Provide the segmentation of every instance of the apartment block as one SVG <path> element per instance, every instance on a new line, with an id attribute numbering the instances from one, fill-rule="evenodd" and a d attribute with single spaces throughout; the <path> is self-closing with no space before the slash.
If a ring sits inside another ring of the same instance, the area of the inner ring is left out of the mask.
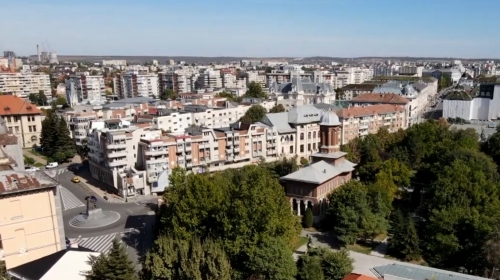
<path id="1" fill-rule="evenodd" d="M 246 78 L 237 78 L 237 76 L 233 74 L 229 73 L 224 73 L 222 76 L 222 86 L 225 88 L 230 88 L 228 89 L 237 88 L 246 88 Z"/>
<path id="2" fill-rule="evenodd" d="M 16 96 L 22 98 L 27 98 L 32 93 L 38 94 L 42 90 L 47 96 L 51 96 L 50 75 L 43 73 L 0 73 L 0 92 L 7 94 Z"/>
<path id="3" fill-rule="evenodd" d="M 87 113 L 76 114 L 71 117 L 68 123 L 70 130 L 72 134 L 72 138 L 75 140 L 75 144 L 79 146 L 83 146 L 87 144 L 87 136 L 88 132 L 91 127 L 92 121 L 97 121 L 97 114 L 92 112 Z"/>
<path id="4" fill-rule="evenodd" d="M 171 89 L 178 94 L 185 93 L 191 93 L 194 89 L 193 84 L 194 84 L 191 73 L 184 72 L 180 71 L 168 71 L 163 73 L 159 73 L 159 84 L 160 92 L 166 89 Z"/>
<path id="5" fill-rule="evenodd" d="M 114 80 L 114 94 L 121 98 L 144 97 L 148 97 L 159 98 L 160 94 L 159 89 L 159 79 L 158 75 L 151 73 L 147 73 L 136 71 L 132 71 L 125 74 L 117 74 Z"/>
<path id="6" fill-rule="evenodd" d="M 90 103 L 90 104 L 102 101 L 105 94 L 105 82 L 103 76 L 96 75 L 92 75 L 88 72 L 83 72 L 81 73 L 76 73 L 75 75 L 71 75 L 65 82 L 66 86 L 66 92 L 67 100 L 70 106 L 85 103 Z"/>
<path id="7" fill-rule="evenodd" d="M 263 87 L 266 87 L 267 83 L 267 80 L 265 72 L 253 71 L 247 71 L 248 83 L 254 82 L 259 84 Z"/>
<path id="8" fill-rule="evenodd" d="M 19 97 L 12 95 L 0 95 L 0 116 L 3 120 L 10 134 L 12 134 L 21 139 L 22 146 L 26 148 L 31 148 L 34 144 L 39 145 L 40 138 L 42 127 L 42 122 L 44 118 L 43 112 L 33 104 Z"/>
<path id="9" fill-rule="evenodd" d="M 139 145 L 139 153 L 143 156 L 139 164 L 146 173 L 147 182 L 151 185 L 151 192 L 163 192 L 168 184 L 168 176 L 174 167 L 181 167 L 189 171 L 198 172 L 217 171 L 229 168 L 238 168 L 248 164 L 255 163 L 262 157 L 269 157 L 272 161 L 277 159 L 277 153 L 267 154 L 267 148 L 268 136 L 267 129 L 256 124 L 248 124 L 236 123 L 230 127 L 217 129 L 200 127 L 189 127 L 184 135 L 167 135 L 159 137 L 141 138 Z"/>
<path id="10" fill-rule="evenodd" d="M 100 121 L 101 127 L 96 128 L 89 132 L 88 142 L 89 152 L 89 168 L 93 178 L 116 188 L 117 193 L 124 197 L 139 195 L 146 195 L 150 193 L 150 189 L 146 185 L 144 173 L 136 169 L 136 164 L 139 157 L 137 146 L 141 138 L 161 137 L 162 130 L 152 130 L 149 124 L 132 124 L 128 121 L 117 119 L 108 120 Z"/>
<path id="11" fill-rule="evenodd" d="M 214 70 L 206 70 L 198 76 L 196 85 L 197 85 L 196 89 L 218 88 L 222 88 L 223 86 L 220 71 Z"/>
<path id="12" fill-rule="evenodd" d="M 341 144 L 345 144 L 358 137 L 363 137 L 369 134 L 377 133 L 381 127 L 387 128 L 390 132 L 394 132 L 400 129 L 407 129 L 407 120 L 404 108 L 401 106 L 385 104 L 357 107 L 352 107 L 338 110 L 335 112 L 339 118 L 341 125 Z"/>
<path id="13" fill-rule="evenodd" d="M 58 183 L 42 172 L 20 172 L 9 170 L 0 172 L 0 218 L 0 260 L 4 260 L 8 269 L 33 261 L 65 249 L 66 247 L 60 197 Z"/>

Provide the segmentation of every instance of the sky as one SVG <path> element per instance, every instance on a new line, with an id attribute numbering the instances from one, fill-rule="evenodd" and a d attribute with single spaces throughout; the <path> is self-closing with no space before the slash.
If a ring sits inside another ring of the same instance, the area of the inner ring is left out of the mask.
<path id="1" fill-rule="evenodd" d="M 297 57 L 320 56 L 343 57 L 378 56 L 448 57 L 459 58 L 500 58 L 500 0 L 166 0 L 6 0 L 0 0 L 0 50 L 13 50 L 19 55 L 35 55 L 37 43 L 43 50 L 52 51 L 62 55 L 121 55 L 154 56 L 234 56 L 257 57 Z"/>

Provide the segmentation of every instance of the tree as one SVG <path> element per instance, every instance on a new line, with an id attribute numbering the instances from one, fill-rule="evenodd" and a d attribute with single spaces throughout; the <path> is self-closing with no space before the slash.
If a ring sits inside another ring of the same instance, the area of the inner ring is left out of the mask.
<path id="1" fill-rule="evenodd" d="M 281 238 L 269 238 L 262 241 L 250 255 L 245 264 L 246 268 L 251 271 L 250 277 L 245 275 L 246 279 L 264 279 L 287 280 L 294 280 L 296 273 L 296 265 L 286 243 Z"/>
<path id="2" fill-rule="evenodd" d="M 227 100 L 236 102 L 240 102 L 242 101 L 242 97 L 239 97 L 227 92 L 223 91 L 215 95 L 218 97 L 227 98 Z"/>
<path id="3" fill-rule="evenodd" d="M 49 112 L 45 119 L 42 122 L 42 127 L 40 143 L 42 148 L 45 155 L 54 161 L 61 162 L 68 158 L 72 158 L 76 153 L 75 146 L 70 134 L 68 126 L 64 118 L 57 116 L 55 113 Z"/>
<path id="4" fill-rule="evenodd" d="M 32 165 L 36 163 L 36 162 L 32 157 L 24 156 L 24 164 L 27 165 Z"/>
<path id="5" fill-rule="evenodd" d="M 313 213 L 311 209 L 312 208 L 307 208 L 303 217 L 302 218 L 302 223 L 304 228 L 311 228 L 313 225 L 314 220 Z"/>
<path id="6" fill-rule="evenodd" d="M 162 279 L 171 280 L 181 279 L 204 280 L 231 280 L 231 269 L 229 261 L 222 247 L 220 242 L 208 238 L 202 243 L 199 238 L 193 237 L 190 241 L 180 240 L 167 235 L 161 235 L 155 242 L 154 247 L 144 256 L 140 278 L 146 280 Z"/>
<path id="7" fill-rule="evenodd" d="M 43 90 L 40 90 L 38 94 L 38 98 L 37 103 L 38 101 L 37 105 L 47 105 L 48 103 L 47 98 Z"/>
<path id="8" fill-rule="evenodd" d="M 314 248 L 309 250 L 306 254 L 300 257 L 297 264 L 298 268 L 298 280 L 341 280 L 353 270 L 353 261 L 349 256 L 348 251 L 342 250 L 335 252 L 325 248 Z"/>
<path id="9" fill-rule="evenodd" d="M 209 237 L 220 240 L 234 270 L 243 280 L 259 272 L 248 266 L 257 249 L 262 242 L 267 239 L 282 240 L 288 247 L 288 258 L 291 254 L 291 250 L 296 241 L 300 228 L 299 220 L 291 213 L 289 201 L 285 198 L 283 189 L 278 180 L 268 170 L 261 166 L 249 165 L 237 170 L 228 169 L 222 172 L 211 174 L 186 174 L 186 170 L 174 169 L 170 177 L 170 184 L 164 196 L 165 203 L 160 209 L 159 215 L 162 232 L 168 233 L 174 238 L 185 240 L 189 240 L 195 236 L 203 240 Z M 287 262 L 276 248 L 275 255 L 276 261 Z"/>
<path id="10" fill-rule="evenodd" d="M 336 100 L 345 100 L 345 93 L 343 89 L 341 88 L 339 88 L 335 90 L 336 96 Z"/>
<path id="11" fill-rule="evenodd" d="M 303 166 L 307 165 L 309 162 L 306 158 L 302 157 L 300 160 L 300 164 Z"/>
<path id="12" fill-rule="evenodd" d="M 162 100 L 166 100 L 171 99 L 169 100 L 174 100 L 178 98 L 178 96 L 173 89 L 166 89 L 161 93 L 160 98 Z"/>
<path id="13" fill-rule="evenodd" d="M 282 104 L 279 104 L 277 105 L 272 108 L 271 107 L 270 113 L 276 113 L 285 112 L 286 110 Z"/>
<path id="14" fill-rule="evenodd" d="M 102 254 L 98 256 L 90 256 L 88 263 L 92 269 L 84 274 L 87 280 L 100 280 L 104 279 L 111 280 L 133 280 L 137 279 L 134 267 L 131 261 L 129 261 L 127 254 L 125 250 L 116 239 L 114 239 L 110 251 L 106 254 Z"/>
<path id="15" fill-rule="evenodd" d="M 267 96 L 264 92 L 260 84 L 257 83 L 253 81 L 249 83 L 248 88 L 245 94 L 245 97 L 258 98 L 263 98 L 263 99 L 267 98 Z"/>
<path id="16" fill-rule="evenodd" d="M 334 226 L 334 230 L 339 240 L 343 243 L 349 245 L 354 244 L 359 237 L 366 239 L 372 239 L 376 236 L 386 231 L 386 221 L 383 216 L 383 213 L 378 213 L 371 210 L 368 198 L 368 190 L 363 184 L 355 180 L 351 180 L 329 195 L 329 206 L 327 210 L 327 220 Z"/>
<path id="17" fill-rule="evenodd" d="M 405 218 L 401 211 L 396 211 L 394 215 L 393 222 L 393 229 L 392 236 L 389 241 L 389 251 L 397 257 L 407 261 L 419 260 L 420 258 L 419 238 L 412 218 L 408 214 Z"/>
<path id="18" fill-rule="evenodd" d="M 265 108 L 260 105 L 254 105 L 249 108 L 245 114 L 241 119 L 241 121 L 248 123 L 252 123 L 256 122 L 261 121 L 266 114 L 267 112 Z"/>
<path id="19" fill-rule="evenodd" d="M 9 280 L 11 279 L 7 272 L 6 265 L 5 266 L 5 261 L 0 261 L 0 280 Z"/>
<path id="20" fill-rule="evenodd" d="M 490 267 L 488 268 L 492 271 L 491 272 L 490 278 L 496 279 L 494 277 L 494 273 L 496 268 L 500 268 L 500 228 L 497 226 L 492 232 L 489 237 L 484 247 L 484 251 L 486 255 L 486 260 L 487 260 Z"/>

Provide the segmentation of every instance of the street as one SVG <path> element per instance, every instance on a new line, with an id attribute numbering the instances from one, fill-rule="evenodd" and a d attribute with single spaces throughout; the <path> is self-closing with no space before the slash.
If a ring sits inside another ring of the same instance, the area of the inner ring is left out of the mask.
<path id="1" fill-rule="evenodd" d="M 79 246 L 84 248 L 103 253 L 109 251 L 113 238 L 119 238 L 125 246 L 131 260 L 137 263 L 139 257 L 151 246 L 154 237 L 153 233 L 153 229 L 155 221 L 154 209 L 156 208 L 156 200 L 141 202 L 109 202 L 96 194 L 82 183 L 74 183 L 70 180 L 76 175 L 72 172 L 67 170 L 67 166 L 61 166 L 56 170 L 50 170 L 48 173 L 54 177 L 61 185 L 60 190 L 63 213 L 63 218 L 66 238 L 78 242 Z M 119 219 L 111 224 L 92 228 L 84 228 L 72 226 L 69 222 L 75 217 L 86 212 L 86 202 L 84 198 L 88 196 L 95 196 L 97 200 L 96 205 L 104 211 L 111 211 L 119 214 Z"/>

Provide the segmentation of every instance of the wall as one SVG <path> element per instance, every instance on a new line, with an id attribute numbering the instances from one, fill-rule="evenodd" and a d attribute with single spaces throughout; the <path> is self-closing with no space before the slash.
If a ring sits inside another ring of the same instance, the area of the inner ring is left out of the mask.
<path id="1" fill-rule="evenodd" d="M 0 233 L 2 241 L 6 264 L 8 269 L 40 258 L 56 252 L 65 249 L 64 237 L 61 237 L 61 233 L 60 229 L 65 227 L 61 224 L 60 226 L 56 208 L 55 197 L 53 191 L 41 191 L 39 192 L 20 196 L 4 197 L 0 199 Z"/>
<path id="2" fill-rule="evenodd" d="M 465 120 L 471 120 L 472 112 L 471 113 L 472 107 L 472 101 L 452 100 L 444 100 L 443 103 L 443 117 L 447 119 L 448 118 L 461 118 Z"/>

